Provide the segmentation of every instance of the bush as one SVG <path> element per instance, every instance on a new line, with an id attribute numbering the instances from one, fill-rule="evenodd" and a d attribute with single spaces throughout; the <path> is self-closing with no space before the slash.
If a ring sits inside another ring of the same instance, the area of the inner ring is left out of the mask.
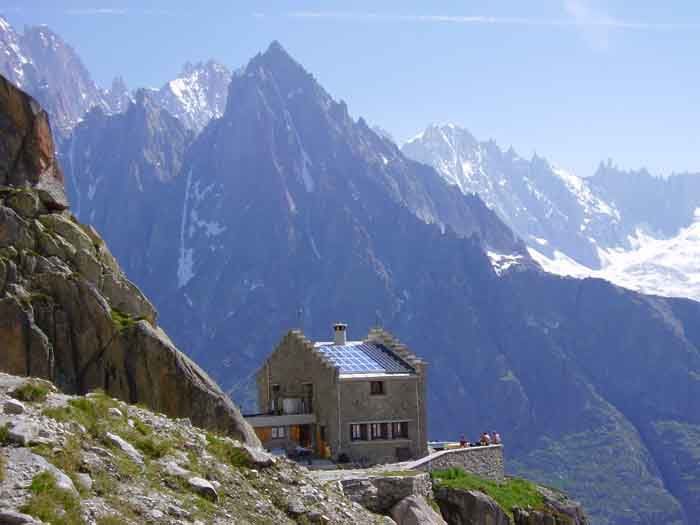
<path id="1" fill-rule="evenodd" d="M 10 395 L 16 399 L 26 402 L 44 402 L 50 391 L 49 387 L 47 385 L 34 381 L 27 381 L 11 392 Z"/>

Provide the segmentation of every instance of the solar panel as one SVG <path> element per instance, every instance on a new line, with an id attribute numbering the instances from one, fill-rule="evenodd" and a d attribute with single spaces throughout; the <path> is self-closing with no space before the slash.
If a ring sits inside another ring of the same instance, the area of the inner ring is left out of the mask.
<path id="1" fill-rule="evenodd" d="M 346 374 L 359 373 L 413 373 L 412 369 L 382 345 L 376 344 L 361 343 L 344 345 L 322 344 L 316 346 L 317 350 L 324 354 L 332 363 L 340 369 L 340 373 Z"/>

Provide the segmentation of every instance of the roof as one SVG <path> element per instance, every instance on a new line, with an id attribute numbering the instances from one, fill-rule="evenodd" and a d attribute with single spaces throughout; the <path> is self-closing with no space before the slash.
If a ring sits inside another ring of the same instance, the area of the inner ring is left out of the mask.
<path id="1" fill-rule="evenodd" d="M 315 343 L 313 347 L 337 367 L 341 375 L 415 374 L 414 370 L 385 346 L 377 343 L 357 342 L 348 342 L 342 346 L 331 343 Z"/>

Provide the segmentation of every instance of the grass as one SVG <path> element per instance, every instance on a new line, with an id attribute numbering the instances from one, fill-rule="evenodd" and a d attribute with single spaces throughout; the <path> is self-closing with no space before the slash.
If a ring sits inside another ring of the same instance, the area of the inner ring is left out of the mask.
<path id="1" fill-rule="evenodd" d="M 53 525 L 83 525 L 79 500 L 76 496 L 69 491 L 58 488 L 54 476 L 46 471 L 35 476 L 29 488 L 31 496 L 28 502 L 21 507 L 20 511 Z"/>
<path id="2" fill-rule="evenodd" d="M 4 425 L 0 426 L 0 446 L 5 446 L 9 444 L 9 424 L 7 423 Z"/>
<path id="3" fill-rule="evenodd" d="M 142 316 L 135 317 L 116 308 L 111 308 L 111 314 L 112 320 L 119 332 L 124 331 L 129 329 L 140 321 L 146 318 Z"/>
<path id="4" fill-rule="evenodd" d="M 4 456 L 0 454 L 0 482 L 4 481 L 5 475 L 6 460 Z"/>
<path id="5" fill-rule="evenodd" d="M 481 478 L 458 468 L 451 468 L 444 470 L 434 471 L 432 475 L 434 480 L 439 480 L 440 485 L 452 488 L 468 490 L 478 490 L 493 498 L 509 516 L 513 518 L 512 511 L 514 507 L 538 509 L 544 508 L 544 498 L 537 490 L 535 485 L 529 481 L 517 478 L 509 478 L 501 483 Z"/>
<path id="6" fill-rule="evenodd" d="M 134 428 L 130 427 L 127 422 L 127 418 L 114 416 L 109 413 L 110 408 L 118 408 L 118 403 L 101 392 L 96 392 L 88 398 L 79 398 L 70 400 L 67 406 L 56 408 L 50 408 L 43 411 L 44 415 L 63 422 L 74 421 L 84 426 L 92 437 L 103 442 L 108 446 L 113 446 L 104 438 L 107 432 L 118 434 L 150 459 L 158 459 L 168 454 L 176 445 L 175 439 L 162 439 L 154 436 L 152 428 L 138 419 L 134 419 Z M 130 474 L 129 469 L 124 469 L 124 474 Z"/>
<path id="7" fill-rule="evenodd" d="M 228 440 L 207 432 L 207 450 L 214 456 L 221 461 L 235 468 L 251 468 L 251 458 L 247 451 L 243 448 L 236 446 Z"/>
<path id="8" fill-rule="evenodd" d="M 27 381 L 11 392 L 10 395 L 16 399 L 26 402 L 41 402 L 45 401 L 51 389 L 46 385 L 36 381 Z"/>

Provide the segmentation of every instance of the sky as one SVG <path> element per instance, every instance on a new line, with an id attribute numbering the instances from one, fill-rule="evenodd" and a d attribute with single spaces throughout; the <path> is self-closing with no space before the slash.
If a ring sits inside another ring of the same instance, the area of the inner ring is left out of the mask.
<path id="1" fill-rule="evenodd" d="M 159 86 L 176 76 L 184 62 L 215 59 L 236 70 L 276 39 L 336 98 L 347 101 L 351 114 L 387 129 L 400 144 L 432 122 L 450 122 L 466 127 L 480 140 L 494 139 L 504 148 L 513 147 L 525 158 L 535 153 L 581 176 L 592 175 L 600 161 L 610 159 L 624 169 L 648 168 L 653 174 L 666 175 L 672 172 L 700 171 L 700 1 L 599 0 L 383 1 L 326 2 L 190 0 L 0 0 L 0 11 L 18 30 L 25 25 L 47 24 L 75 48 L 99 85 L 108 86 L 115 75 L 122 75 L 130 87 Z"/>

